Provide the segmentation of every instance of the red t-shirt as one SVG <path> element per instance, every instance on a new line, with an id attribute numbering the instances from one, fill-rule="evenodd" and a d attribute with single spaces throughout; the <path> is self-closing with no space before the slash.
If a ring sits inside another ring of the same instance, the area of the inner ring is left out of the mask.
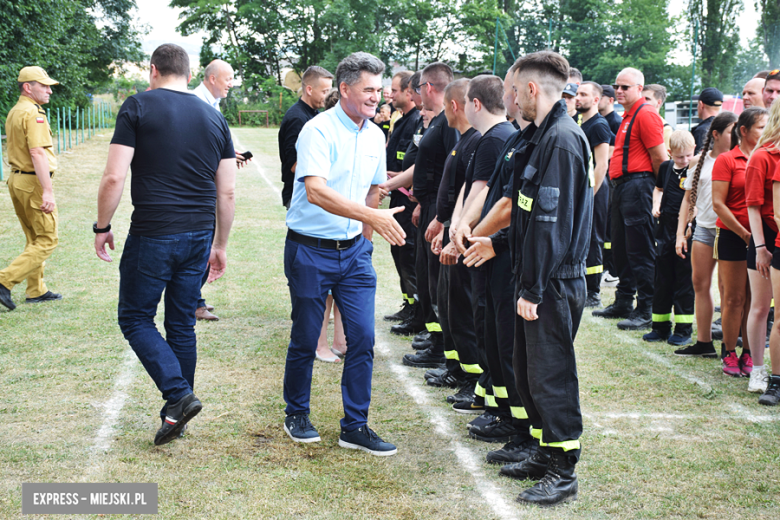
<path id="1" fill-rule="evenodd" d="M 779 161 L 772 175 L 772 179 L 776 184 L 776 182 L 780 182 L 780 163 Z M 780 247 L 780 233 L 779 233 L 775 241 L 775 245 L 776 247 Z"/>
<path id="2" fill-rule="evenodd" d="M 751 154 L 746 171 L 745 186 L 746 206 L 760 206 L 762 219 L 774 232 L 778 231 L 774 218 L 773 199 L 773 178 L 777 165 L 780 160 L 780 150 L 776 149 L 772 143 L 767 143 Z"/>
<path id="3" fill-rule="evenodd" d="M 745 199 L 745 173 L 748 159 L 736 145 L 731 151 L 719 155 L 714 163 L 712 174 L 712 182 L 721 181 L 730 182 L 725 204 L 744 228 L 750 231 L 750 227 Z M 716 222 L 716 226 L 722 229 L 729 229 L 719 217 Z"/>
<path id="4" fill-rule="evenodd" d="M 647 172 L 653 172 L 652 161 L 648 149 L 664 144 L 663 129 L 663 121 L 650 106 L 646 106 L 638 114 L 633 124 L 629 146 L 628 173 Z M 626 133 L 632 118 L 642 103 L 638 100 L 629 111 L 623 113 L 623 120 L 616 136 L 614 152 L 610 162 L 609 177 L 614 180 L 623 176 L 623 149 Z"/>

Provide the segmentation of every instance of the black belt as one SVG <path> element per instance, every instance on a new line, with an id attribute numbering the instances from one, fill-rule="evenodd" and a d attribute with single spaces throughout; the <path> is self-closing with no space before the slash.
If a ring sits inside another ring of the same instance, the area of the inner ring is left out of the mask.
<path id="1" fill-rule="evenodd" d="M 359 241 L 362 236 L 360 233 L 354 238 L 342 240 L 323 239 L 300 234 L 288 228 L 287 238 L 297 243 L 307 246 L 335 250 L 345 250 L 351 247 Z"/>
<path id="2" fill-rule="evenodd" d="M 634 172 L 622 176 L 616 179 L 610 179 L 610 183 L 613 188 L 631 180 L 649 177 L 654 175 L 652 172 Z"/>
<path id="3" fill-rule="evenodd" d="M 12 170 L 13 173 L 16 173 L 28 175 L 36 175 L 36 172 L 32 172 L 17 170 Z M 54 172 L 48 172 L 50 173 L 50 177 L 52 177 Z"/>

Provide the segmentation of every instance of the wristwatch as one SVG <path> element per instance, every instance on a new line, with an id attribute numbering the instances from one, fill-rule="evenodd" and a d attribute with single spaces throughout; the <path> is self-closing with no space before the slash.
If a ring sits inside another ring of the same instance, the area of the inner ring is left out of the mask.
<path id="1" fill-rule="evenodd" d="M 111 230 L 111 226 L 110 222 L 105 228 L 98 228 L 97 226 L 97 222 L 93 222 L 93 232 L 96 234 L 106 233 L 110 231 Z"/>

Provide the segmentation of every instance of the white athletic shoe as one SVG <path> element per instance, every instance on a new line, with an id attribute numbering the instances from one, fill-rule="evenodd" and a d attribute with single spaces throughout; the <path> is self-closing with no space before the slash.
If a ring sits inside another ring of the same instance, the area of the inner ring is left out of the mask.
<path id="1" fill-rule="evenodd" d="M 768 385 L 768 376 L 765 366 L 758 368 L 754 368 L 750 375 L 748 387 L 748 391 L 754 393 L 762 393 L 766 392 Z"/>
<path id="2" fill-rule="evenodd" d="M 609 271 L 605 271 L 602 277 L 602 281 L 601 285 L 605 287 L 612 287 L 617 285 L 619 281 L 618 277 L 612 275 Z"/>

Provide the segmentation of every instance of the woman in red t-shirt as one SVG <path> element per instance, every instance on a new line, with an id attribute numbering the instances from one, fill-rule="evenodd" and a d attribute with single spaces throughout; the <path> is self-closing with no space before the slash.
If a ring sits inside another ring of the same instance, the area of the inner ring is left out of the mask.
<path id="1" fill-rule="evenodd" d="M 732 137 L 732 150 L 717 157 L 712 174 L 712 191 L 713 209 L 718 216 L 715 252 L 723 285 L 723 300 L 721 304 L 724 355 L 723 360 L 723 372 L 734 377 L 748 376 L 752 369 L 748 334 L 743 334 L 743 351 L 740 357 L 736 357 L 736 345 L 740 327 L 747 331 L 747 319 L 749 308 L 750 294 L 747 279 L 747 249 L 751 235 L 745 196 L 745 172 L 749 155 L 754 148 L 766 123 L 767 112 L 764 108 L 751 107 L 743 112 L 734 126 Z"/>
<path id="2" fill-rule="evenodd" d="M 774 220 L 773 197 L 773 174 L 780 160 L 780 149 L 775 145 L 780 137 L 780 103 L 776 109 L 770 111 L 766 126 L 757 144 L 750 157 L 746 171 L 746 201 L 752 234 L 747 256 L 747 264 L 751 295 L 751 301 L 747 324 L 747 334 L 750 344 L 756 346 L 752 354 L 753 366 L 748 387 L 749 392 L 763 393 L 767 387 L 767 374 L 764 365 L 764 348 L 758 348 L 765 342 L 767 320 L 773 295 L 770 270 L 778 228 Z"/>

